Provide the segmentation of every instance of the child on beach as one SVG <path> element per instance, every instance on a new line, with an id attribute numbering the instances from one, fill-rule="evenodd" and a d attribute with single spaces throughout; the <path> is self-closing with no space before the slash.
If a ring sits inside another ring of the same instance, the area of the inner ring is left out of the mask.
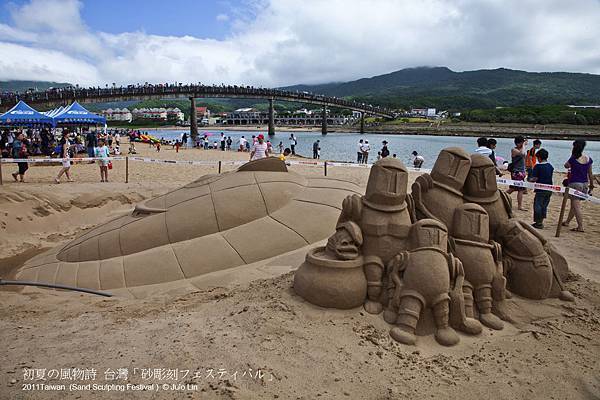
<path id="1" fill-rule="evenodd" d="M 95 156 L 102 159 L 99 161 L 99 165 L 101 178 L 101 182 L 108 182 L 108 165 L 110 161 L 107 159 L 109 156 L 109 150 L 105 143 L 104 139 L 100 139 L 98 145 L 95 150 Z"/>
<path id="2" fill-rule="evenodd" d="M 537 161 L 528 179 L 531 182 L 553 185 L 553 166 L 548 161 L 548 151 L 544 149 L 540 149 L 536 154 Z M 543 222 L 547 214 L 547 209 L 553 192 L 541 189 L 535 189 L 534 206 L 534 212 L 533 214 L 534 222 L 532 226 L 538 229 L 542 229 L 544 227 Z"/>

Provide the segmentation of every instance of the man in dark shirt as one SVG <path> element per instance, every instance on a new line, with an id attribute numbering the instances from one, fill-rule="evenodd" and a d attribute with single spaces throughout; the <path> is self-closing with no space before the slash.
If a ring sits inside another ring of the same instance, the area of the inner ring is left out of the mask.
<path id="1" fill-rule="evenodd" d="M 97 138 L 96 133 L 92 131 L 88 131 L 86 135 L 86 140 L 88 156 L 91 158 L 94 157 L 95 153 L 95 147 L 97 147 Z"/>
<path id="2" fill-rule="evenodd" d="M 544 149 L 540 149 L 536 154 L 538 162 L 536 163 L 528 180 L 532 182 L 551 185 L 553 184 L 553 166 L 548 161 L 548 152 Z M 534 222 L 532 226 L 538 229 L 544 228 L 543 221 L 546 217 L 548 206 L 553 192 L 541 189 L 535 189 L 534 206 Z"/>
<path id="3" fill-rule="evenodd" d="M 317 140 L 317 141 L 313 143 L 313 159 L 315 159 L 319 158 L 320 142 L 320 140 Z"/>
<path id="4" fill-rule="evenodd" d="M 389 156 L 390 153 L 388 149 L 387 144 L 388 142 L 384 140 L 382 143 L 383 145 L 381 152 L 381 157 L 384 158 L 388 156 Z"/>

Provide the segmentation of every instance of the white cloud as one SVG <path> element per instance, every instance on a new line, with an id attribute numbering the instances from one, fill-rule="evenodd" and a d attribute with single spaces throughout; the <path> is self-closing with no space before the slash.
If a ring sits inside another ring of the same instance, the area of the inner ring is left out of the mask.
<path id="1" fill-rule="evenodd" d="M 600 47 L 596 45 L 600 32 L 600 3 L 596 0 L 580 0 L 566 3 L 560 0 L 424 0 L 417 2 L 406 0 L 331 0 L 327 1 L 261 0 L 247 1 L 245 9 L 217 15 L 217 21 L 230 21 L 232 33 L 223 40 L 190 37 L 160 36 L 136 32 L 113 34 L 90 31 L 80 16 L 81 4 L 75 0 L 33 0 L 11 10 L 13 25 L 0 25 L 0 79 L 48 79 L 90 84 L 180 81 L 189 82 L 248 84 L 268 86 L 350 80 L 419 65 L 447 66 L 456 70 L 503 67 L 536 71 L 565 71 L 600 73 Z"/>

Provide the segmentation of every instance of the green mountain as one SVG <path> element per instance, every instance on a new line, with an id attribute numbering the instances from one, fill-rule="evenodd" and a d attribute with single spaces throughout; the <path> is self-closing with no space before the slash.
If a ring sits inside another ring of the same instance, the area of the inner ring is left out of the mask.
<path id="1" fill-rule="evenodd" d="M 286 89 L 303 91 L 350 98 L 363 102 L 395 108 L 424 107 L 435 107 L 439 109 L 492 108 L 497 107 L 532 105 L 585 104 L 600 104 L 600 75 L 558 72 L 552 73 L 533 73 L 524 71 L 505 69 L 483 70 L 456 72 L 444 67 L 421 67 L 400 70 L 395 72 L 349 82 L 314 85 L 298 85 L 286 87 Z"/>
<path id="2" fill-rule="evenodd" d="M 24 92 L 30 89 L 37 90 L 45 90 L 54 87 L 56 88 L 70 86 L 72 85 L 68 83 L 63 83 L 44 81 L 30 81 L 12 80 L 10 81 L 0 81 L 0 92 Z"/>

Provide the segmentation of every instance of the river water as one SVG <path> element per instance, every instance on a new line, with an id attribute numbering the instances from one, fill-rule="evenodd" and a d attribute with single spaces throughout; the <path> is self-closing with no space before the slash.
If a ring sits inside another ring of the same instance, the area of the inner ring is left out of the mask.
<path id="1" fill-rule="evenodd" d="M 335 132 L 323 135 L 318 131 L 306 131 L 304 132 L 294 132 L 298 142 L 296 152 L 301 155 L 312 158 L 312 147 L 315 140 L 320 140 L 321 158 L 325 160 L 344 161 L 356 161 L 357 146 L 359 139 L 368 140 L 371 147 L 369 161 L 374 162 L 381 147 L 383 139 L 387 141 L 390 154 L 394 154 L 408 166 L 412 166 L 411 151 L 416 151 L 425 158 L 424 168 L 431 168 L 439 152 L 444 148 L 454 146 L 463 148 L 471 154 L 477 147 L 476 137 L 374 134 L 346 133 Z M 549 153 L 549 161 L 557 171 L 565 171 L 563 165 L 570 157 L 572 145 L 572 140 L 543 140 L 542 145 Z M 593 167 L 594 173 L 600 173 L 600 142 L 588 141 L 585 151 L 594 161 Z M 510 161 L 510 151 L 514 144 L 513 140 L 509 138 L 497 138 L 496 155 Z M 152 130 L 147 133 L 156 137 L 172 140 L 181 137 L 185 131 L 189 134 L 189 130 Z M 231 136 L 235 147 L 239 138 L 244 135 L 247 139 L 262 132 L 252 131 L 224 131 L 225 136 Z M 283 142 L 284 147 L 289 147 L 290 132 L 278 132 L 270 139 L 276 150 L 279 142 Z M 209 134 L 211 141 L 219 140 L 221 131 L 204 131 L 200 129 L 198 135 Z M 534 140 L 530 138 L 528 148 Z"/>

